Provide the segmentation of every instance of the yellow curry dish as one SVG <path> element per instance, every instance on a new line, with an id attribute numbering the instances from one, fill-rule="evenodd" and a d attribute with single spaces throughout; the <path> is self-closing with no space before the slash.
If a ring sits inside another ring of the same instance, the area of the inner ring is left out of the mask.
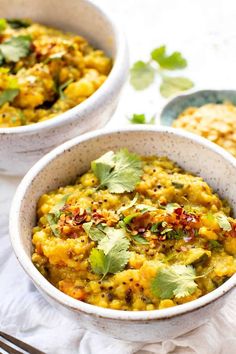
<path id="1" fill-rule="evenodd" d="M 112 67 L 112 60 L 106 56 L 102 50 L 95 49 L 82 37 L 76 34 L 68 33 L 27 20 L 11 19 L 0 19 L 0 127 L 13 127 L 37 123 L 54 117 L 70 109 L 84 101 L 96 91 L 105 81 Z"/>
<path id="2" fill-rule="evenodd" d="M 75 184 L 64 186 L 41 196 L 37 208 L 37 225 L 33 230 L 32 238 L 33 250 L 32 261 L 46 279 L 64 293 L 80 301 L 110 309 L 138 311 L 168 308 L 194 300 L 212 291 L 218 287 L 236 272 L 236 219 L 232 218 L 230 206 L 216 194 L 204 180 L 185 171 L 165 157 L 141 157 L 124 149 L 114 152 L 110 151 L 91 163 L 91 169 L 79 177 Z"/>
<path id="3" fill-rule="evenodd" d="M 236 157 L 236 106 L 229 102 L 223 102 L 225 103 L 218 104 L 212 103 L 206 104 L 200 107 L 189 107 L 182 112 L 173 123 L 174 128 L 181 128 L 202 136 L 215 143 L 219 145 L 228 151 Z"/>

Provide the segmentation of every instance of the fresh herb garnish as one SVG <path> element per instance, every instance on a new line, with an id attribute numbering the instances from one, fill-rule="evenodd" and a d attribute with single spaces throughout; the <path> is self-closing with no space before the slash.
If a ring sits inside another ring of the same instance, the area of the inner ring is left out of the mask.
<path id="1" fill-rule="evenodd" d="M 134 218 L 141 215 L 141 213 L 139 212 L 135 213 L 134 213 L 127 216 L 123 219 L 123 221 L 125 225 L 129 225 Z"/>
<path id="2" fill-rule="evenodd" d="M 70 84 L 73 82 L 73 79 L 70 79 L 58 87 L 58 91 L 60 99 L 65 99 L 65 96 L 64 91 L 68 86 Z"/>
<path id="3" fill-rule="evenodd" d="M 4 18 L 0 18 L 0 32 L 4 31 L 6 29 L 7 25 L 7 23 L 5 19 Z"/>
<path id="4" fill-rule="evenodd" d="M 133 238 L 134 241 L 140 244 L 146 244 L 144 245 L 149 244 L 148 240 L 146 240 L 143 236 L 139 235 L 134 235 Z"/>
<path id="5" fill-rule="evenodd" d="M 211 249 L 217 249 L 222 247 L 222 245 L 216 240 L 209 240 L 209 242 Z"/>
<path id="6" fill-rule="evenodd" d="M 134 197 L 130 202 L 128 205 L 120 207 L 117 211 L 118 215 L 119 214 L 124 211 L 128 209 L 129 209 L 134 206 L 138 199 L 138 195 L 139 196 L 137 192 Z"/>
<path id="7" fill-rule="evenodd" d="M 26 28 L 30 26 L 31 22 L 30 20 L 24 19 L 7 19 L 7 23 L 9 24 L 11 28 L 15 29 L 22 28 Z"/>
<path id="8" fill-rule="evenodd" d="M 165 208 L 168 213 L 171 214 L 177 209 L 181 207 L 180 206 L 178 203 L 168 203 Z"/>
<path id="9" fill-rule="evenodd" d="M 26 56 L 30 53 L 31 39 L 29 36 L 19 36 L 17 37 L 13 37 L 10 39 L 0 44 L 0 52 L 2 56 L 6 62 L 16 62 L 21 58 L 25 57 Z"/>
<path id="10" fill-rule="evenodd" d="M 7 89 L 3 91 L 0 95 L 0 107 L 7 102 L 12 102 L 14 99 L 19 93 L 20 92 L 19 89 Z"/>
<path id="11" fill-rule="evenodd" d="M 146 63 L 142 61 L 137 61 L 132 67 L 130 70 L 130 82 L 133 87 L 137 90 L 142 90 L 148 87 L 154 81 L 155 73 L 154 68 L 148 63 Z"/>
<path id="12" fill-rule="evenodd" d="M 111 193 L 117 193 L 130 192 L 134 190 L 136 185 L 140 180 L 142 172 L 142 166 L 140 158 L 135 154 L 130 152 L 126 149 L 122 149 L 115 153 L 111 151 L 105 154 L 101 157 L 91 163 L 91 167 L 94 173 L 99 180 L 100 184 L 98 188 L 102 188 L 107 187 Z"/>
<path id="13" fill-rule="evenodd" d="M 225 231 L 231 231 L 232 229 L 230 222 L 228 220 L 227 216 L 222 213 L 217 213 L 219 214 L 215 214 L 215 217 L 220 227 L 221 228 Z"/>
<path id="14" fill-rule="evenodd" d="M 115 229 L 111 227 L 104 228 L 105 235 L 98 243 L 98 247 L 93 249 L 90 254 L 89 259 L 90 264 L 92 269 L 94 273 L 99 274 L 105 276 L 109 273 L 116 273 L 124 269 L 130 257 L 130 253 L 128 250 L 129 245 L 129 241 L 123 229 Z"/>
<path id="15" fill-rule="evenodd" d="M 156 73 L 161 79 L 160 92 L 163 97 L 168 97 L 181 91 L 189 90 L 194 84 L 190 79 L 183 77 L 171 77 L 166 74 L 166 70 L 177 70 L 185 68 L 187 66 L 187 62 L 180 52 L 174 52 L 169 55 L 166 52 L 166 46 L 162 46 L 155 49 L 151 52 L 149 61 L 145 62 L 141 61 L 135 62 L 130 70 L 130 82 L 133 87 L 137 90 L 141 90 L 145 89 L 151 85 L 154 81 Z M 137 117 L 136 120 L 141 120 L 141 124 L 143 124 L 144 117 Z"/>
<path id="16" fill-rule="evenodd" d="M 184 184 L 177 182 L 173 181 L 171 182 L 173 186 L 177 189 L 182 189 L 184 186 Z"/>
<path id="17" fill-rule="evenodd" d="M 97 226 L 93 226 L 93 221 L 89 221 L 91 222 L 83 223 L 83 228 L 90 238 L 94 241 L 100 241 L 106 234 L 103 227 L 102 228 Z"/>
<path id="18" fill-rule="evenodd" d="M 60 232 L 59 232 L 57 223 L 61 215 L 61 210 L 65 204 L 70 194 L 65 194 L 61 199 L 50 211 L 46 216 L 46 218 L 53 233 L 56 237 L 58 237 L 60 236 Z"/>
<path id="19" fill-rule="evenodd" d="M 157 274 L 151 284 L 151 289 L 154 295 L 162 299 L 170 299 L 174 297 L 178 298 L 187 296 L 193 294 L 197 288 L 197 284 L 195 283 L 196 275 L 195 270 L 192 266 L 178 265 L 170 265 L 172 266 L 165 267 L 158 270 Z"/>
<path id="20" fill-rule="evenodd" d="M 155 116 L 153 116 L 149 119 L 147 118 L 145 114 L 134 114 L 128 119 L 130 123 L 135 124 L 155 124 Z"/>

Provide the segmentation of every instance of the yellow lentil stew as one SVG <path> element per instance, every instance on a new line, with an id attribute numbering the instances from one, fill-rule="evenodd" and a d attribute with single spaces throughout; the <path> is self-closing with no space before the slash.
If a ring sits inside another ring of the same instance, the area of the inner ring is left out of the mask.
<path id="1" fill-rule="evenodd" d="M 236 106 L 229 102 L 225 102 L 221 104 L 216 104 L 212 103 L 206 104 L 200 107 L 189 107 L 182 112 L 173 123 L 174 128 L 181 128 L 202 136 L 215 143 L 219 145 L 228 151 L 236 157 Z"/>
<path id="2" fill-rule="evenodd" d="M 90 96 L 103 84 L 112 67 L 112 60 L 104 55 L 103 50 L 95 49 L 83 38 L 75 34 L 65 32 L 36 23 L 32 23 L 30 20 L 0 19 L 0 127 L 13 127 L 37 123 L 54 117 L 70 109 L 84 101 Z"/>
<path id="3" fill-rule="evenodd" d="M 32 242 L 34 249 L 32 261 L 41 273 L 56 287 L 69 296 L 87 303 L 111 309 L 135 311 L 161 309 L 185 303 L 198 298 L 214 290 L 236 272 L 236 220 L 229 215 L 231 211 L 228 203 L 220 199 L 203 179 L 184 171 L 173 162 L 163 157 L 141 157 L 124 149 L 115 153 L 111 151 L 91 163 L 91 169 L 79 177 L 75 184 L 62 187 L 41 196 L 39 200 L 37 212 L 38 218 L 37 225 L 33 230 Z"/>

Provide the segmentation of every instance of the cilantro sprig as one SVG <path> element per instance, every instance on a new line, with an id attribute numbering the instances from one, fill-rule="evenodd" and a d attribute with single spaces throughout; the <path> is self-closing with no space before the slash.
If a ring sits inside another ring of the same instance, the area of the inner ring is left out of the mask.
<path id="1" fill-rule="evenodd" d="M 92 249 L 89 257 L 89 261 L 93 272 L 100 275 L 104 277 L 109 273 L 115 274 L 116 273 L 123 270 L 127 263 L 130 257 L 130 253 L 128 249 L 130 243 L 123 229 L 117 229 L 110 227 L 106 227 L 104 230 L 104 234 L 102 238 L 98 242 L 98 247 Z M 88 235 L 91 237 L 91 234 Z"/>
<path id="2" fill-rule="evenodd" d="M 91 163 L 91 167 L 94 173 L 98 179 L 100 183 L 98 188 L 102 188 L 107 187 L 111 193 L 119 193 L 130 192 L 134 190 L 136 185 L 140 180 L 142 172 L 142 166 L 140 158 L 135 154 L 130 152 L 126 149 L 122 149 L 115 153 L 110 151 Z"/>
<path id="3" fill-rule="evenodd" d="M 154 279 L 151 284 L 152 293 L 156 296 L 161 299 L 170 299 L 174 297 L 178 298 L 187 296 L 192 294 L 196 291 L 197 287 L 195 280 L 197 278 L 195 270 L 192 266 L 187 266 L 178 264 L 180 265 L 173 265 L 166 267 L 161 268 L 157 273 L 156 277 Z"/>
<path id="4" fill-rule="evenodd" d="M 32 41 L 30 36 L 19 36 L 17 37 L 13 37 L 10 39 L 0 44 L 0 63 L 1 65 L 4 61 L 9 62 L 16 62 L 20 59 L 27 56 L 30 52 L 31 43 Z"/>
<path id="5" fill-rule="evenodd" d="M 193 82 L 189 79 L 185 77 L 179 76 L 175 77 L 166 75 L 167 70 L 171 71 L 183 69 L 187 66 L 187 61 L 180 52 L 176 51 L 170 54 L 167 54 L 166 46 L 163 45 L 153 50 L 150 54 L 150 59 L 146 62 L 142 61 L 138 61 L 134 63 L 130 70 L 130 83 L 135 90 L 141 90 L 145 89 L 151 85 L 155 81 L 155 76 L 158 75 L 161 79 L 160 92 L 163 97 L 168 97 L 177 93 L 183 91 L 187 90 L 194 86 Z"/>
<path id="6" fill-rule="evenodd" d="M 155 120 L 156 118 L 154 114 L 151 118 L 147 118 L 145 114 L 141 113 L 143 114 L 135 114 L 135 113 L 130 117 L 128 118 L 129 122 L 133 124 L 155 124 Z"/>

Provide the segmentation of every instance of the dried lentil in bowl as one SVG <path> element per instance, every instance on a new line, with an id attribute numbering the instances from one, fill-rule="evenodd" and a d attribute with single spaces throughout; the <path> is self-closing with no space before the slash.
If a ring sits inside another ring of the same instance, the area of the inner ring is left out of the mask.
<path id="1" fill-rule="evenodd" d="M 227 203 L 219 198 L 202 178 L 193 175 L 183 170 L 173 162 L 163 157 L 139 157 L 124 150 L 115 153 L 109 152 L 91 164 L 92 169 L 80 176 L 75 184 L 62 187 L 41 196 L 38 203 L 38 218 L 37 225 L 33 230 L 32 240 L 34 248 L 32 259 L 39 271 L 55 286 L 66 294 L 76 299 L 99 306 L 119 310 L 149 310 L 166 308 L 188 302 L 212 291 L 236 272 L 236 220 L 230 217 L 230 208 Z"/>

